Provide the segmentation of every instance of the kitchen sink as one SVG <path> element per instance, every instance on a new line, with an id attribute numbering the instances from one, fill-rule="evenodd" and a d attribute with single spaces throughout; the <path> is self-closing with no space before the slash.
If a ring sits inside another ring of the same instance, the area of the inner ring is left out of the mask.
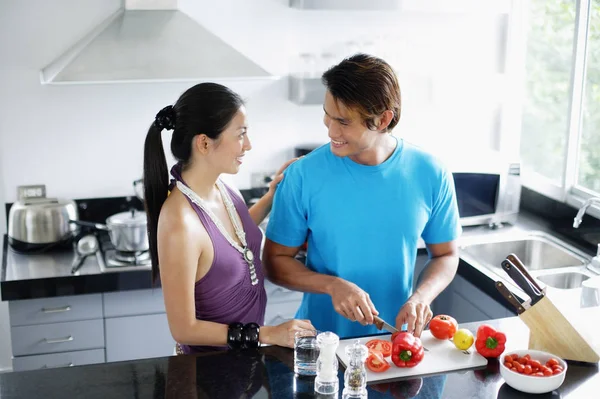
<path id="1" fill-rule="evenodd" d="M 537 279 L 546 285 L 554 288 L 561 289 L 573 289 L 580 288 L 582 284 L 585 280 L 591 278 L 585 274 L 577 272 L 565 272 L 563 273 L 558 273 L 542 275 L 537 276 Z"/>
<path id="2" fill-rule="evenodd" d="M 514 238 L 506 237 L 487 242 L 468 244 L 461 246 L 461 256 L 472 258 L 489 267 L 501 269 L 501 263 L 509 254 L 514 253 L 524 264 L 527 269 L 531 271 L 569 267 L 578 267 L 586 265 L 589 261 L 588 257 L 576 249 L 552 236 L 543 232 L 530 232 Z"/>

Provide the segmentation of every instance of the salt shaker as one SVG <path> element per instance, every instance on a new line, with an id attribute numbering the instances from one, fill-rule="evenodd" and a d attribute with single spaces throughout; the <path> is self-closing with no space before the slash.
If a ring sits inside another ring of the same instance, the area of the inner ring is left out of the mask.
<path id="1" fill-rule="evenodd" d="M 336 351 L 339 344 L 339 337 L 335 334 L 329 331 L 318 334 L 317 339 L 317 344 L 319 348 L 319 356 L 317 360 L 317 368 L 314 389 L 317 393 L 328 395 L 337 393 L 339 389 L 338 372 L 338 361 L 336 355 Z"/>
<path id="2" fill-rule="evenodd" d="M 345 352 L 349 360 L 349 364 L 345 371 L 344 378 L 345 385 L 342 395 L 342 399 L 366 399 L 368 395 L 366 388 L 366 378 L 365 361 L 368 355 L 368 348 L 357 339 L 354 344 L 346 347 Z"/>

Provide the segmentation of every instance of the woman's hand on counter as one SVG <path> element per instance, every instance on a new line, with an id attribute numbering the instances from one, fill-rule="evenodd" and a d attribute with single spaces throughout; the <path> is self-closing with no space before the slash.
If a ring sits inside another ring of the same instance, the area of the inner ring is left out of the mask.
<path id="1" fill-rule="evenodd" d="M 275 326 L 264 326 L 260 328 L 259 336 L 259 340 L 262 344 L 275 345 L 292 348 L 294 347 L 294 337 L 296 332 L 306 330 L 316 330 L 309 320 L 294 319 Z"/>

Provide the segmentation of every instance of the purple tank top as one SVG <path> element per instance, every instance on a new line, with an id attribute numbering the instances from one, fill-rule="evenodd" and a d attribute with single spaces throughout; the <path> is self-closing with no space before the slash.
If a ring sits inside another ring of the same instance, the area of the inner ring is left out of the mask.
<path id="1" fill-rule="evenodd" d="M 254 263 L 258 284 L 252 286 L 249 268 L 241 253 L 233 247 L 206 213 L 186 196 L 190 204 L 197 214 L 211 239 L 214 251 L 214 259 L 208 272 L 195 285 L 195 307 L 197 319 L 225 324 L 236 322 L 246 323 L 253 322 L 263 326 L 267 299 L 264 284 L 264 274 L 260 256 L 262 236 L 262 232 L 251 218 L 247 206 L 235 191 L 225 185 L 228 193 L 242 222 L 242 226 L 246 234 L 246 243 L 254 255 Z M 217 349 L 213 347 L 180 345 L 185 354 Z M 171 170 L 171 174 L 175 179 L 185 184 L 181 176 L 181 164 L 176 164 Z"/>

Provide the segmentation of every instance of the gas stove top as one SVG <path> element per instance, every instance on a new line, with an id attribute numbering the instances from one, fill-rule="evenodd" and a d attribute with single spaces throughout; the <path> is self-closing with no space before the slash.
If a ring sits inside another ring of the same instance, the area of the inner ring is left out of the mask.
<path id="1" fill-rule="evenodd" d="M 97 236 L 99 244 L 100 253 L 99 260 L 100 266 L 103 271 L 110 271 L 114 269 L 115 271 L 130 270 L 144 270 L 151 269 L 151 261 L 149 251 L 129 252 L 118 251 L 114 247 L 107 232 L 98 232 Z"/>

